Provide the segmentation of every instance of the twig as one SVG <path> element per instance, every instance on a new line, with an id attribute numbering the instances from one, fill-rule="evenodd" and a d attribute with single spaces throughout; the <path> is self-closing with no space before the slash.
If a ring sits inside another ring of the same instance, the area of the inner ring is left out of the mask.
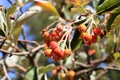
<path id="1" fill-rule="evenodd" d="M 12 5 L 13 4 L 11 0 L 8 0 L 8 2 Z"/>
<path id="2" fill-rule="evenodd" d="M 106 71 L 102 71 L 98 76 L 96 76 L 95 80 L 97 80 L 107 73 L 109 70 L 104 70 Z"/>
<path id="3" fill-rule="evenodd" d="M 30 43 L 34 44 L 39 45 L 36 41 L 24 40 L 17 40 L 20 42 Z"/>
<path id="4" fill-rule="evenodd" d="M 45 46 L 46 45 L 40 45 L 30 51 L 32 53 L 34 53 Z"/>
<path id="5" fill-rule="evenodd" d="M 76 73 L 76 75 L 80 75 L 80 74 L 89 72 L 90 71 L 94 69 L 90 68 L 88 69 L 81 70 Z"/>
<path id="6" fill-rule="evenodd" d="M 13 64 L 9 67 L 16 67 L 24 72 L 27 72 L 27 69 L 22 66 L 18 64 Z"/>
<path id="7" fill-rule="evenodd" d="M 4 74 L 8 80 L 11 80 L 8 75 L 7 70 L 5 65 L 4 60 L 1 60 L 0 63 L 2 66 Z"/>
<path id="8" fill-rule="evenodd" d="M 8 54 L 16 55 L 20 56 L 23 55 L 27 55 L 31 52 L 10 52 L 6 50 L 0 49 L 0 51 Z"/>
<path id="9" fill-rule="evenodd" d="M 91 67 L 93 66 L 89 64 L 89 65 L 86 64 L 81 62 L 75 61 L 75 64 L 79 65 L 86 68 Z"/>

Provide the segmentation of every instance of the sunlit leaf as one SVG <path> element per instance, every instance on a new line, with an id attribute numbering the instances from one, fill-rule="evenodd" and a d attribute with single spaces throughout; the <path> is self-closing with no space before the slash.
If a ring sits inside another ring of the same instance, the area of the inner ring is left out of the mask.
<path id="1" fill-rule="evenodd" d="M 5 14 L 4 11 L 1 11 L 0 9 L 0 28 L 6 36 L 8 31 L 7 26 L 5 18 Z"/>
<path id="2" fill-rule="evenodd" d="M 92 0 L 93 6 L 96 8 L 100 0 Z"/>
<path id="3" fill-rule="evenodd" d="M 7 9 L 6 16 L 8 16 L 13 13 L 14 13 L 15 9 L 16 11 L 17 4 L 15 2 L 11 7 Z"/>
<path id="4" fill-rule="evenodd" d="M 91 0 L 67 0 L 70 2 L 74 5 L 77 6 L 83 6 L 87 5 L 90 1 Z"/>
<path id="5" fill-rule="evenodd" d="M 73 14 L 78 13 L 85 14 L 86 12 L 84 8 L 82 7 L 78 7 L 76 8 L 71 8 L 71 13 Z"/>
<path id="6" fill-rule="evenodd" d="M 91 0 L 80 0 L 80 5 L 84 6 L 88 4 L 90 1 Z"/>
<path id="7" fill-rule="evenodd" d="M 59 16 L 59 14 L 56 9 L 51 3 L 47 1 L 35 0 L 35 4 L 39 6 L 44 10 L 50 13 L 52 13 L 56 15 L 57 16 Z"/>
<path id="8" fill-rule="evenodd" d="M 56 65 L 52 64 L 46 66 L 40 67 L 39 72 L 39 74 L 43 74 L 53 69 L 55 66 Z"/>
<path id="9" fill-rule="evenodd" d="M 10 14 L 14 14 L 17 8 L 16 5 L 18 4 L 14 3 L 11 7 L 7 9 L 6 15 L 7 21 L 8 30 L 12 29 L 11 28 L 11 22 L 10 17 L 9 19 Z"/>
<path id="10" fill-rule="evenodd" d="M 114 20 L 111 26 L 111 30 L 112 29 L 118 28 L 118 31 L 120 27 L 119 23 L 120 25 L 120 15 L 118 15 Z"/>
<path id="11" fill-rule="evenodd" d="M 23 24 L 30 19 L 30 18 L 39 13 L 40 9 L 35 6 L 31 7 L 28 11 L 24 13 L 20 16 L 18 17 L 14 23 L 13 29 L 12 32 L 14 32 L 14 30 L 21 26 Z M 33 11 L 33 9 L 34 9 L 34 10 Z"/>
<path id="12" fill-rule="evenodd" d="M 7 56 L 9 57 L 6 57 L 5 61 L 6 61 L 7 66 L 11 67 L 12 64 L 16 64 L 18 62 L 19 58 L 18 56 L 14 55 L 10 56 L 12 57 Z"/>
<path id="13" fill-rule="evenodd" d="M 120 0 L 105 0 L 102 4 L 97 7 L 97 13 L 100 14 L 100 13 L 112 10 L 119 6 L 120 6 Z"/>
<path id="14" fill-rule="evenodd" d="M 113 54 L 115 60 L 118 60 L 120 57 L 120 53 L 118 52 L 117 52 Z"/>
<path id="15" fill-rule="evenodd" d="M 20 34 L 22 30 L 22 26 L 21 26 L 16 29 L 14 31 L 12 35 L 13 35 L 13 41 L 17 46 L 18 39 Z"/>
<path id="16" fill-rule="evenodd" d="M 120 13 L 120 6 L 116 8 L 111 11 L 110 10 L 110 14 Z"/>
<path id="17" fill-rule="evenodd" d="M 37 69 L 38 68 L 34 66 L 30 68 L 27 72 L 24 80 L 38 80 Z"/>

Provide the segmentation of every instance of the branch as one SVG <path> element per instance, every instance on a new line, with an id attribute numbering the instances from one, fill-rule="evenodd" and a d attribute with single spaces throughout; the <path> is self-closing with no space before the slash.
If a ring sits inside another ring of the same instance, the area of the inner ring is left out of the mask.
<path id="1" fill-rule="evenodd" d="M 86 64 L 81 62 L 75 61 L 75 64 L 79 65 L 86 68 L 91 67 L 93 66 L 89 64 L 89 65 Z"/>
<path id="2" fill-rule="evenodd" d="M 19 56 L 24 55 L 28 55 L 30 53 L 28 52 L 10 52 L 6 50 L 0 49 L 0 51 L 8 54 L 17 55 Z"/>
<path id="3" fill-rule="evenodd" d="M 6 53 L 6 54 L 19 55 L 17 56 L 23 55 L 27 55 L 31 53 L 33 53 L 30 55 L 32 55 L 37 51 L 44 47 L 44 45 L 41 45 L 37 46 L 37 47 L 32 49 L 31 51 L 23 52 L 12 52 L 7 50 L 1 49 L 0 50 L 2 52 Z"/>
<path id="4" fill-rule="evenodd" d="M 12 1 L 10 0 L 7 1 L 12 5 Z"/>
<path id="5" fill-rule="evenodd" d="M 94 69 L 90 68 L 88 69 L 81 70 L 76 73 L 76 75 L 80 75 L 80 74 L 89 72 Z"/>

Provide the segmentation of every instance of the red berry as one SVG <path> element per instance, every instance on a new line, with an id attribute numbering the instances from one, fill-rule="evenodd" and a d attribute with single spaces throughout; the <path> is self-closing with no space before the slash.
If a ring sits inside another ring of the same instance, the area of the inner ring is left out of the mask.
<path id="1" fill-rule="evenodd" d="M 102 38 L 106 35 L 106 31 L 102 31 L 100 37 Z"/>
<path id="2" fill-rule="evenodd" d="M 65 26 L 61 25 L 57 25 L 56 28 L 56 30 L 60 32 L 63 31 L 63 27 Z"/>
<path id="3" fill-rule="evenodd" d="M 60 61 L 61 59 L 61 58 L 54 54 L 53 57 L 54 60 L 56 61 Z"/>
<path id="4" fill-rule="evenodd" d="M 88 46 L 89 46 L 93 43 L 90 41 L 88 41 L 84 43 Z"/>
<path id="5" fill-rule="evenodd" d="M 50 41 L 56 41 L 60 40 L 60 36 L 59 35 L 56 31 L 53 31 L 51 32 L 49 37 Z"/>
<path id="6" fill-rule="evenodd" d="M 97 35 L 101 35 L 101 29 L 99 28 L 95 28 L 93 31 L 94 34 Z"/>
<path id="7" fill-rule="evenodd" d="M 78 27 L 78 30 L 82 32 L 84 32 L 88 29 L 87 28 L 84 24 L 80 24 Z"/>
<path id="8" fill-rule="evenodd" d="M 92 43 L 96 43 L 97 41 L 97 36 L 93 35 L 92 36 Z"/>
<path id="9" fill-rule="evenodd" d="M 50 44 L 50 46 L 53 50 L 57 48 L 58 48 L 58 43 L 55 41 L 51 41 L 53 42 L 50 42 L 49 46 Z"/>
<path id="10" fill-rule="evenodd" d="M 54 50 L 54 54 L 59 57 L 62 58 L 64 57 L 64 52 L 61 48 L 57 48 Z"/>
<path id="11" fill-rule="evenodd" d="M 51 57 L 52 55 L 52 49 L 45 49 L 45 54 L 47 57 Z"/>

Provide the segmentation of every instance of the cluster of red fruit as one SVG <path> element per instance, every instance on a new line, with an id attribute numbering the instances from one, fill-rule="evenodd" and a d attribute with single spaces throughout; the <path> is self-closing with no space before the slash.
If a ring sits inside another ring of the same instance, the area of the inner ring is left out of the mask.
<path id="1" fill-rule="evenodd" d="M 63 26 L 58 26 L 53 29 L 56 29 L 51 31 L 51 32 L 46 31 L 48 30 L 45 31 L 44 29 L 43 35 L 45 39 L 46 48 L 44 53 L 47 57 L 51 57 L 52 58 L 56 61 L 59 61 L 67 57 L 68 55 L 69 57 L 72 53 L 73 52 L 69 49 L 68 48 L 64 49 L 59 46 L 61 45 L 57 43 L 60 41 L 63 34 Z"/>
<path id="2" fill-rule="evenodd" d="M 78 27 L 78 29 L 81 33 L 80 38 L 82 38 L 84 40 L 85 44 L 90 45 L 93 43 L 96 43 L 97 41 L 97 36 L 99 36 L 103 37 L 105 35 L 103 31 L 101 30 L 102 29 L 98 27 L 93 29 L 93 34 L 91 34 L 87 32 L 85 31 L 87 31 L 87 27 L 83 24 L 80 24 Z"/>
<path id="3" fill-rule="evenodd" d="M 66 72 L 65 72 L 63 68 L 65 67 L 60 66 L 56 66 L 58 67 L 55 67 L 52 71 L 53 76 L 58 76 L 56 75 L 60 74 L 60 77 L 64 80 L 74 80 L 74 77 L 76 73 L 74 72 L 76 71 L 70 70 Z"/>

